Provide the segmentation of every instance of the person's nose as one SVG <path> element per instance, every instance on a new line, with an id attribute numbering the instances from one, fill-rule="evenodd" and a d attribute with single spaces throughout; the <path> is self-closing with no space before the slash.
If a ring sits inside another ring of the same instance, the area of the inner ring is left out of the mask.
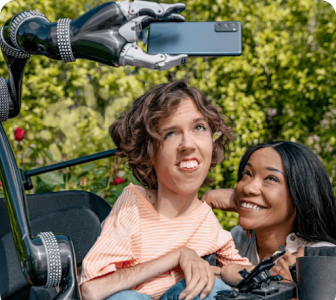
<path id="1" fill-rule="evenodd" d="M 188 133 L 183 133 L 181 137 L 181 140 L 179 146 L 179 151 L 183 152 L 194 151 L 196 148 L 195 142 L 192 136 L 192 134 Z"/>
<path id="2" fill-rule="evenodd" d="M 243 188 L 244 193 L 247 195 L 260 195 L 261 191 L 261 183 L 259 179 L 257 178 L 252 178 L 247 182 L 246 182 Z"/>

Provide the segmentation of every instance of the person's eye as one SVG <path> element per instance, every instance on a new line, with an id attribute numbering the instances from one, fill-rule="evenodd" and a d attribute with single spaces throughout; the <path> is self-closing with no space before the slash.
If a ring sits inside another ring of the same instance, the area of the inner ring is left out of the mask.
<path id="1" fill-rule="evenodd" d="M 202 125 L 196 125 L 195 128 L 196 131 L 205 131 L 206 129 L 206 127 Z"/>
<path id="2" fill-rule="evenodd" d="M 272 175 L 268 176 L 267 175 L 266 180 L 268 180 L 273 181 L 279 183 L 280 182 L 278 178 L 276 176 Z"/>
<path id="3" fill-rule="evenodd" d="M 164 137 L 164 141 L 165 140 L 170 137 L 172 137 L 175 133 L 171 131 L 172 132 L 168 132 Z"/>
<path id="4" fill-rule="evenodd" d="M 245 170 L 242 172 L 243 177 L 245 175 L 246 175 L 250 177 L 252 176 L 250 172 L 251 171 Z"/>

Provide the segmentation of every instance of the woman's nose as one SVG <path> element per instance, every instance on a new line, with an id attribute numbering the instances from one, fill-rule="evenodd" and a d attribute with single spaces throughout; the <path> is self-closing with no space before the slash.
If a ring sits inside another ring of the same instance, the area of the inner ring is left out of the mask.
<path id="1" fill-rule="evenodd" d="M 261 192 L 261 185 L 260 181 L 256 178 L 251 178 L 251 180 L 244 185 L 243 190 L 245 194 L 250 195 L 248 194 L 259 195 Z"/>
<path id="2" fill-rule="evenodd" d="M 195 147 L 195 143 L 191 134 L 183 134 L 181 138 L 180 144 L 179 146 L 179 150 L 182 151 L 195 150 L 196 146 Z"/>

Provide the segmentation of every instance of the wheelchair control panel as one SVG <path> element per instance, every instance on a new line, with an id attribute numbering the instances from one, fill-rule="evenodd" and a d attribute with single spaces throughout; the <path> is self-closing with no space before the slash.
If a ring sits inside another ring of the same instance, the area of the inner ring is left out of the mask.
<path id="1" fill-rule="evenodd" d="M 250 300 L 264 299 L 267 300 L 288 300 L 296 296 L 296 284 L 290 283 L 282 282 L 283 279 L 280 275 L 272 276 L 270 271 L 280 257 L 284 255 L 286 251 L 283 247 L 280 247 L 280 251 L 275 252 L 272 256 L 262 261 L 250 272 L 245 269 L 239 272 L 243 278 L 234 289 L 227 291 L 219 291 L 215 297 L 218 300 L 228 300 L 232 299 L 241 300 L 245 299 Z"/>

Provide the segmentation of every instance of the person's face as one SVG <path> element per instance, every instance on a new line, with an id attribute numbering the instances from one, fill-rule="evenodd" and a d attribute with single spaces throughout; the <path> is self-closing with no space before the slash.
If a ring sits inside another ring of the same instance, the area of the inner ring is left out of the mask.
<path id="1" fill-rule="evenodd" d="M 243 172 L 243 176 L 236 188 L 236 197 L 239 215 L 239 224 L 245 229 L 251 229 L 256 230 L 282 226 L 287 228 L 292 226 L 295 218 L 295 211 L 291 201 L 288 188 L 286 183 L 284 167 L 281 157 L 277 151 L 272 148 L 263 148 L 256 151 L 251 155 L 247 164 Z"/>
<path id="2" fill-rule="evenodd" d="M 176 111 L 166 119 L 162 119 L 159 123 L 159 133 L 163 141 L 162 146 L 158 154 L 155 158 L 154 165 L 158 181 L 159 188 L 167 188 L 172 191 L 179 194 L 188 194 L 196 192 L 202 184 L 210 168 L 213 148 L 212 136 L 210 127 L 207 121 L 197 108 L 194 102 L 190 99 L 182 99 Z"/>

